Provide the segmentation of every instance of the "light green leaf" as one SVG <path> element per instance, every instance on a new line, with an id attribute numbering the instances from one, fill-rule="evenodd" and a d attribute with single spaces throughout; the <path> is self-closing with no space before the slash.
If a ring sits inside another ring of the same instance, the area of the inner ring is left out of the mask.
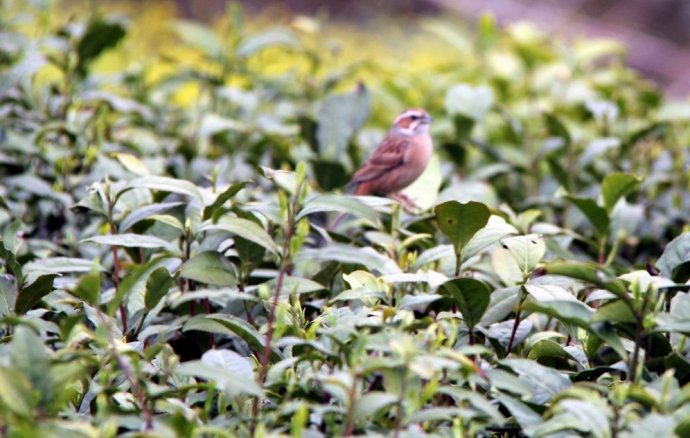
<path id="1" fill-rule="evenodd" d="M 219 286 L 232 286 L 238 283 L 234 267 L 231 262 L 216 251 L 205 251 L 195 255 L 185 262 L 180 268 L 180 277 L 190 279 L 201 283 Z"/>
<path id="2" fill-rule="evenodd" d="M 394 394 L 377 391 L 372 391 L 365 394 L 355 402 L 354 413 L 356 419 L 361 420 L 373 415 L 379 411 L 397 402 L 398 396 Z"/>
<path id="3" fill-rule="evenodd" d="M 474 87 L 464 84 L 459 84 L 451 87 L 447 92 L 445 98 L 445 108 L 448 113 L 452 115 L 461 115 L 476 121 L 481 121 L 486 115 L 492 106 L 494 101 L 493 91 L 487 86 Z"/>
<path id="4" fill-rule="evenodd" d="M 537 234 L 531 234 L 524 236 L 507 237 L 501 241 L 502 246 L 511 253 L 515 261 L 525 277 L 534 270 L 536 266 L 541 260 L 545 253 L 546 246 L 543 237 Z"/>
<path id="5" fill-rule="evenodd" d="M 217 223 L 206 223 L 199 229 L 202 231 L 209 231 L 214 230 L 223 231 L 237 235 L 257 244 L 265 248 L 275 254 L 279 254 L 279 249 L 269 234 L 260 226 L 256 223 L 250 220 L 236 217 L 224 217 Z"/>
<path id="6" fill-rule="evenodd" d="M 378 213 L 372 208 L 363 203 L 354 197 L 342 195 L 332 195 L 327 194 L 317 196 L 307 201 L 296 217 L 296 222 L 308 215 L 319 212 L 339 212 L 346 213 L 369 220 L 374 224 L 379 225 L 380 223 Z"/>
<path id="7" fill-rule="evenodd" d="M 103 271 L 106 269 L 95 260 L 90 260 L 78 258 L 62 257 L 54 257 L 50 258 L 38 259 L 28 263 L 24 267 L 25 272 L 47 273 L 53 273 L 57 274 L 75 272 L 90 272 L 95 269 L 99 271 Z"/>
<path id="8" fill-rule="evenodd" d="M 624 197 L 638 187 L 642 180 L 630 174 L 616 172 L 608 175 L 603 180 L 601 188 L 601 193 L 606 211 L 610 214 L 620 198 Z"/>
<path id="9" fill-rule="evenodd" d="M 202 50 L 208 57 L 215 58 L 223 56 L 224 50 L 220 40 L 212 30 L 203 24 L 187 20 L 176 20 L 171 26 L 173 30 L 186 44 Z"/>
<path id="10" fill-rule="evenodd" d="M 172 249 L 172 245 L 168 242 L 155 236 L 126 233 L 124 234 L 115 234 L 94 236 L 89 238 L 84 239 L 80 242 L 92 242 L 98 244 L 114 246 L 138 248 L 163 248 Z"/>
<path id="11" fill-rule="evenodd" d="M 345 153 L 348 142 L 357 129 L 361 127 L 368 117 L 371 99 L 367 89 L 362 86 L 353 92 L 345 94 L 333 94 L 326 97 L 317 114 L 318 123 L 316 135 L 321 159 L 329 161 L 340 161 Z"/>
<path id="12" fill-rule="evenodd" d="M 687 281 L 687 278 L 681 278 L 681 268 L 690 262 L 690 231 L 680 235 L 668 243 L 656 264 L 663 276 L 679 282 Z"/>
<path id="13" fill-rule="evenodd" d="M 148 189 L 176 193 L 189 196 L 203 203 L 203 196 L 196 186 L 191 182 L 174 178 L 162 176 L 145 176 L 131 180 L 123 190 L 123 191 L 134 188 L 146 188 Z"/>
<path id="14" fill-rule="evenodd" d="M 291 31 L 279 28 L 244 38 L 237 48 L 236 52 L 237 56 L 244 57 L 250 56 L 264 49 L 272 47 L 294 48 L 299 46 L 299 41 Z"/>
<path id="15" fill-rule="evenodd" d="M 146 205 L 130 212 L 120 223 L 118 228 L 120 233 L 122 233 L 130 228 L 137 223 L 154 215 L 160 214 L 178 206 L 185 205 L 181 202 L 171 202 L 167 203 L 159 203 L 150 205 Z"/>

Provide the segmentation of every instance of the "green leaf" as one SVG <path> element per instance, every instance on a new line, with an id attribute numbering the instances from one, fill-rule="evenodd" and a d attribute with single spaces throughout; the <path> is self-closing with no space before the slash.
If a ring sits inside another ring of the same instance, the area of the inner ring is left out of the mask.
<path id="1" fill-rule="evenodd" d="M 534 270 L 536 266 L 541 260 L 545 253 L 546 248 L 543 237 L 537 234 L 529 234 L 531 235 L 510 237 L 501 240 L 501 245 L 510 252 L 522 272 L 525 277 Z"/>
<path id="2" fill-rule="evenodd" d="M 63 257 L 54 257 L 50 258 L 38 259 L 24 265 L 24 270 L 27 272 L 44 274 L 55 273 L 53 274 L 72 273 L 82 273 L 91 272 L 95 270 L 100 271 L 105 271 L 105 268 L 99 264 L 97 260 L 92 260 L 79 258 Z"/>
<path id="3" fill-rule="evenodd" d="M 489 219 L 486 226 L 481 229 L 472 237 L 463 250 L 463 263 L 480 252 L 506 236 L 513 234 L 517 234 L 518 230 L 513 226 L 509 224 L 500 216 L 492 215 Z"/>
<path id="4" fill-rule="evenodd" d="M 174 178 L 161 176 L 145 176 L 131 180 L 127 185 L 120 193 L 132 188 L 145 188 L 153 190 L 157 190 L 185 195 L 193 198 L 203 203 L 203 196 L 197 187 L 191 182 Z"/>
<path id="5" fill-rule="evenodd" d="M 511 369 L 519 376 L 521 380 L 529 386 L 532 393 L 531 400 L 526 400 L 539 404 L 543 404 L 562 391 L 570 387 L 571 383 L 567 376 L 551 368 L 546 367 L 527 359 L 515 359 L 511 358 L 501 360 L 500 363 Z"/>
<path id="6" fill-rule="evenodd" d="M 642 180 L 630 174 L 616 172 L 606 176 L 602 182 L 601 193 L 606 211 L 610 214 L 613 209 L 620 198 L 624 197 L 638 187 Z"/>
<path id="7" fill-rule="evenodd" d="M 238 57 L 247 57 L 267 48 L 273 47 L 294 48 L 299 46 L 299 41 L 292 32 L 285 29 L 275 29 L 262 33 L 244 38 L 237 48 L 236 53 Z"/>
<path id="8" fill-rule="evenodd" d="M 529 406 L 518 399 L 505 394 L 498 394 L 497 399 L 509 412 L 527 435 L 531 435 L 533 430 L 535 428 L 543 423 L 542 417 L 529 407 Z"/>
<path id="9" fill-rule="evenodd" d="M 183 42 L 190 46 L 197 48 L 203 51 L 205 55 L 212 59 L 222 57 L 225 51 L 218 36 L 208 27 L 202 24 L 187 20 L 177 20 L 172 23 L 171 28 Z"/>
<path id="10" fill-rule="evenodd" d="M 457 251 L 461 252 L 462 250 L 477 232 L 484 227 L 487 223 L 491 214 L 487 206 L 481 203 L 472 201 L 464 204 L 456 201 L 448 201 L 435 207 L 435 212 L 437 221 L 442 232 L 452 243 Z"/>
<path id="11" fill-rule="evenodd" d="M 571 143 L 572 138 L 568 129 L 563 123 L 556 115 L 552 114 L 545 114 L 544 117 L 545 123 L 550 135 L 562 138 L 566 145 Z"/>
<path id="12" fill-rule="evenodd" d="M 327 246 L 320 248 L 307 248 L 300 251 L 295 257 L 295 262 L 319 262 L 336 261 L 345 264 L 363 265 L 370 270 L 375 270 L 387 274 L 400 272 L 400 269 L 394 261 L 377 252 L 371 248 L 360 248 L 342 244 L 332 243 Z"/>
<path id="13" fill-rule="evenodd" d="M 32 78 L 46 63 L 46 59 L 37 47 L 25 50 L 21 59 L 9 68 L 4 69 L 0 78 L 0 94 L 4 94 L 9 90 L 28 78 Z M 8 33 L 3 34 L 6 37 Z"/>
<path id="14" fill-rule="evenodd" d="M 470 278 L 459 278 L 445 282 L 439 289 L 440 294 L 449 296 L 456 305 L 462 314 L 465 322 L 471 330 L 480 321 L 490 302 L 490 289 L 484 282 Z"/>
<path id="15" fill-rule="evenodd" d="M 22 287 L 24 282 L 24 278 L 21 265 L 17 261 L 14 254 L 4 247 L 4 242 L 0 242 L 0 257 L 2 258 L 6 265 L 5 269 L 9 268 L 9 273 L 13 275 L 17 282 L 20 288 Z"/>
<path id="16" fill-rule="evenodd" d="M 341 161 L 346 152 L 346 148 L 355 131 L 363 125 L 369 115 L 371 98 L 366 88 L 360 85 L 354 92 L 343 94 L 332 94 L 325 98 L 317 114 L 318 121 L 317 136 L 320 157 L 325 160 L 332 161 Z"/>
<path id="17" fill-rule="evenodd" d="M 226 368 L 220 364 L 208 364 L 203 362 L 203 360 L 195 360 L 182 363 L 175 368 L 175 373 L 184 376 L 191 376 L 203 379 L 209 381 L 215 382 L 217 387 L 223 390 L 228 398 L 233 398 L 242 395 L 261 397 L 263 396 L 263 392 L 256 382 L 252 379 L 245 375 L 235 372 L 231 369 Z"/>
<path id="18" fill-rule="evenodd" d="M 92 242 L 98 244 L 123 247 L 140 248 L 165 248 L 172 249 L 172 245 L 168 242 L 155 236 L 127 233 L 123 234 L 112 234 L 95 236 L 81 240 L 81 242 Z"/>
<path id="19" fill-rule="evenodd" d="M 682 267 L 685 263 L 690 262 L 690 232 L 685 232 L 668 243 L 656 264 L 663 276 L 678 282 L 683 281 L 679 276 L 682 271 Z"/>
<path id="20" fill-rule="evenodd" d="M 137 223 L 150 217 L 151 216 L 163 213 L 171 209 L 185 204 L 181 202 L 170 202 L 168 203 L 159 203 L 150 205 L 146 205 L 130 212 L 120 223 L 118 229 L 120 233 L 122 233 L 130 228 Z"/>
<path id="21" fill-rule="evenodd" d="M 3 409 L 21 417 L 28 418 L 33 417 L 32 413 L 34 402 L 31 385 L 26 376 L 19 370 L 2 366 L 0 369 L 0 405 Z"/>
<path id="22" fill-rule="evenodd" d="M 79 41 L 76 48 L 78 56 L 77 70 L 82 76 L 86 75 L 88 68 L 92 61 L 105 51 L 117 45 L 124 37 L 126 33 L 126 29 L 123 23 L 111 20 L 96 19 L 90 22 L 85 32 Z"/>
<path id="23" fill-rule="evenodd" d="M 242 319 L 228 315 L 218 314 L 211 314 L 209 315 L 198 315 L 191 318 L 185 323 L 182 330 L 185 331 L 195 330 L 228 335 L 236 335 L 243 339 L 256 352 L 263 354 L 265 342 L 265 338 L 258 333 L 254 327 Z M 269 359 L 273 362 L 279 362 L 282 358 L 282 354 L 272 345 Z"/>
<path id="24" fill-rule="evenodd" d="M 676 332 L 686 334 L 690 334 L 690 293 L 679 293 L 677 297 L 674 301 L 670 312 L 660 312 L 655 319 L 657 324 L 656 331 L 669 332 Z"/>
<path id="25" fill-rule="evenodd" d="M 298 221 L 311 214 L 321 212 L 331 212 L 335 211 L 350 214 L 354 216 L 364 218 L 375 224 L 380 224 L 377 211 L 363 203 L 354 197 L 342 195 L 330 195 L 326 194 L 315 197 L 307 201 L 294 220 Z"/>
<path id="26" fill-rule="evenodd" d="M 413 183 L 403 190 L 403 194 L 412 201 L 414 205 L 422 211 L 426 211 L 432 208 L 436 203 L 443 180 L 443 176 L 441 168 L 441 161 L 438 154 L 433 154 L 425 170 Z"/>
<path id="27" fill-rule="evenodd" d="M 91 305 L 98 305 L 100 301 L 101 285 L 100 273 L 96 272 L 90 272 L 80 278 L 74 291 L 75 295 Z"/>
<path id="28" fill-rule="evenodd" d="M 10 279 L 5 276 L 0 276 L 0 317 L 11 315 L 14 308 L 17 296 L 17 289 L 15 285 Z"/>
<path id="29" fill-rule="evenodd" d="M 378 391 L 372 391 L 366 393 L 356 400 L 354 408 L 354 413 L 355 419 L 359 421 L 376 414 L 376 413 L 384 408 L 388 407 L 397 402 L 398 396 L 394 394 Z"/>
<path id="30" fill-rule="evenodd" d="M 594 312 L 592 308 L 581 302 L 577 301 L 549 300 L 551 301 L 529 302 L 525 304 L 525 309 L 543 313 L 555 318 L 563 322 L 576 325 L 589 330 L 589 323 Z"/>
<path id="31" fill-rule="evenodd" d="M 571 201 L 585 216 L 594 227 L 598 235 L 603 236 L 607 234 L 609 230 L 610 220 L 607 210 L 599 206 L 594 200 L 587 198 L 583 198 L 572 196 L 565 196 L 565 198 Z"/>
<path id="32" fill-rule="evenodd" d="M 205 207 L 203 213 L 202 219 L 207 220 L 211 218 L 217 210 L 218 211 L 228 200 L 232 199 L 232 198 L 249 184 L 249 181 L 244 181 L 232 184 L 226 189 L 222 193 L 218 194 L 216 198 L 213 203 Z"/>
<path id="33" fill-rule="evenodd" d="M 184 263 L 180 268 L 180 275 L 181 277 L 207 284 L 219 286 L 232 286 L 237 284 L 237 280 L 234 266 L 224 257 L 216 251 L 205 251 L 195 255 Z"/>
<path id="34" fill-rule="evenodd" d="M 258 224 L 250 220 L 237 217 L 222 217 L 219 222 L 215 224 L 209 223 L 203 224 L 199 231 L 209 231 L 214 230 L 219 231 L 223 231 L 234 234 L 257 244 L 265 248 L 274 254 L 279 254 L 279 249 L 269 234 Z"/>
<path id="35" fill-rule="evenodd" d="M 17 297 L 15 307 L 15 313 L 20 314 L 24 314 L 40 301 L 45 296 L 53 290 L 53 281 L 58 276 L 54 274 L 40 275 L 34 282 L 22 288 Z"/>
<path id="36" fill-rule="evenodd" d="M 492 106 L 494 101 L 494 97 L 491 88 L 484 86 L 473 87 L 465 84 L 457 84 L 448 89 L 444 100 L 446 112 L 451 115 L 460 115 L 476 121 L 482 121 Z"/>
<path id="37" fill-rule="evenodd" d="M 145 307 L 146 311 L 150 311 L 157 306 L 161 299 L 165 297 L 174 283 L 174 278 L 169 273 L 168 269 L 165 267 L 160 267 L 151 273 L 146 283 L 146 290 L 144 298 Z"/>
<path id="38" fill-rule="evenodd" d="M 627 298 L 627 288 L 624 282 L 618 279 L 596 264 L 592 263 L 576 262 L 553 262 L 546 264 L 544 268 L 547 274 L 556 275 L 561 275 L 583 281 L 597 286 L 613 293 L 620 298 Z"/>

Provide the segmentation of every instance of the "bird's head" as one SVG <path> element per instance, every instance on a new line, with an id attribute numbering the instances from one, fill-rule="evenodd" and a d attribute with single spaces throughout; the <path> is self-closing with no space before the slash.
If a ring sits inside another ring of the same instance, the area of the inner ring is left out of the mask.
<path id="1" fill-rule="evenodd" d="M 416 135 L 428 133 L 429 126 L 432 119 L 424 109 L 416 108 L 404 110 L 396 119 L 393 124 L 392 130 L 397 133 L 404 135 Z"/>

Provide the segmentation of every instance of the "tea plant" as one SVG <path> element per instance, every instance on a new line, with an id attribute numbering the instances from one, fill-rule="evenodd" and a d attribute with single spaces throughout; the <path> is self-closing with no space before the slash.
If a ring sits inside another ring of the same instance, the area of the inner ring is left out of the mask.
<path id="1" fill-rule="evenodd" d="M 179 50 L 195 60 L 152 55 L 107 74 L 96 68 L 103 55 L 134 46 L 125 20 L 106 16 L 97 9 L 65 23 L 26 4 L 0 17 L 0 162 L 0 225 L 2 229 L 0 292 L 0 429 L 9 436 L 105 436 L 145 434 L 168 436 L 342 436 L 372 434 L 400 436 L 685 436 L 690 434 L 690 358 L 685 336 L 690 332 L 690 232 L 686 223 L 690 206 L 690 105 L 666 99 L 655 87 L 626 67 L 624 49 L 601 39 L 563 43 L 523 23 L 500 30 L 487 15 L 472 31 L 444 21 L 425 21 L 423 31 L 444 42 L 444 62 L 424 69 L 397 68 L 384 55 L 344 67 L 328 45 L 294 28 L 248 30 L 239 7 L 230 5 L 221 31 L 183 20 L 169 24 Z M 343 188 L 353 170 L 381 140 L 393 116 L 406 106 L 424 106 L 432 115 L 436 155 L 424 175 L 405 192 L 419 208 L 411 213 L 387 198 L 350 196 Z M 26 27 L 37 16 L 43 27 L 36 33 Z"/>

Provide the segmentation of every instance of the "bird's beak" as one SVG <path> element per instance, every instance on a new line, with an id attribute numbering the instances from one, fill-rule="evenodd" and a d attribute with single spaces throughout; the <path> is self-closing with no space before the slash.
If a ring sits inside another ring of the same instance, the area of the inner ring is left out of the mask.
<path id="1" fill-rule="evenodd" d="M 425 115 L 423 119 L 424 123 L 428 124 L 431 123 L 432 119 L 432 117 L 427 114 L 428 115 Z"/>

